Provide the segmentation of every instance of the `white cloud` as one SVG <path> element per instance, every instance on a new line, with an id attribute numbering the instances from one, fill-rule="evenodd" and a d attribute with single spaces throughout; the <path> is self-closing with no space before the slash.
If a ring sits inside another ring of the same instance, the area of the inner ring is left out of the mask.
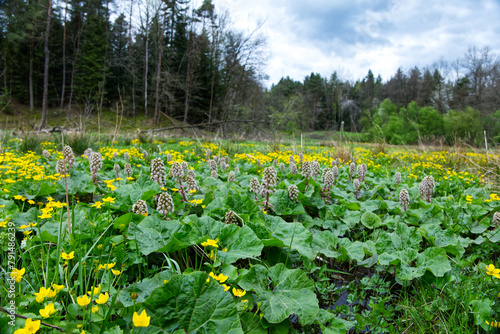
<path id="1" fill-rule="evenodd" d="M 267 20 L 261 30 L 262 34 L 267 37 L 270 56 L 266 70 L 270 77 L 269 84 L 278 82 L 281 77 L 289 75 L 293 79 L 301 81 L 312 72 L 328 77 L 335 69 L 349 73 L 352 77 L 346 77 L 342 79 L 361 79 L 371 69 L 375 75 L 381 74 L 384 80 L 389 79 L 401 65 L 405 69 L 426 66 L 441 58 L 452 61 L 463 56 L 469 47 L 475 45 L 479 47 L 489 45 L 495 54 L 500 54 L 500 42 L 497 37 L 500 31 L 500 4 L 492 0 L 475 1 L 471 0 L 421 1 L 415 0 L 403 2 L 395 1 L 324 0 L 318 1 L 288 0 L 213 0 L 217 8 L 229 8 L 235 28 L 250 31 L 255 28 L 258 20 Z"/>

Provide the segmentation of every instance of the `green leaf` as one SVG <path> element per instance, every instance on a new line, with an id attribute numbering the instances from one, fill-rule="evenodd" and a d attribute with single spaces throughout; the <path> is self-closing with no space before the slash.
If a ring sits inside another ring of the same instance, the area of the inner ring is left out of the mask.
<path id="1" fill-rule="evenodd" d="M 147 216 L 142 222 L 137 225 L 135 223 L 131 222 L 128 229 L 129 236 L 137 242 L 140 250 L 144 255 L 148 255 L 153 252 L 167 252 L 179 250 L 191 246 L 192 244 L 189 240 L 189 225 L 183 225 L 178 221 L 173 220 L 167 221 L 161 220 L 157 217 L 153 216 Z"/>
<path id="2" fill-rule="evenodd" d="M 319 231 L 321 232 L 316 232 L 312 234 L 313 237 L 312 246 L 314 249 L 315 253 L 319 253 L 323 254 L 328 257 L 333 258 L 337 257 L 340 254 L 336 250 L 336 246 L 339 241 L 337 236 L 330 231 Z"/>
<path id="3" fill-rule="evenodd" d="M 370 200 L 361 203 L 360 208 L 361 211 L 368 211 L 370 212 L 381 209 L 387 209 L 388 206 L 387 205 L 383 200 L 376 199 L 374 200 Z"/>
<path id="4" fill-rule="evenodd" d="M 96 188 L 93 182 L 92 178 L 88 172 L 78 170 L 74 170 L 70 173 L 70 177 L 66 178 L 68 189 L 68 194 L 72 195 L 80 193 L 95 193 Z M 57 181 L 58 186 L 59 185 L 64 189 L 65 187 L 64 178 Z"/>
<path id="5" fill-rule="evenodd" d="M 232 224 L 224 227 L 221 231 L 219 238 L 219 242 L 220 248 L 226 248 L 228 251 L 223 251 L 219 250 L 217 253 L 222 263 L 232 263 L 240 259 L 255 257 L 260 255 L 264 246 L 262 242 L 248 226 L 239 227 L 239 226 Z"/>
<path id="6" fill-rule="evenodd" d="M 242 327 L 244 332 L 244 333 L 257 334 L 268 334 L 268 330 L 266 329 L 262 326 L 260 316 L 257 314 L 251 313 L 249 312 L 245 312 L 240 318 Z"/>
<path id="7" fill-rule="evenodd" d="M 314 292 L 314 284 L 301 269 L 287 269 L 283 263 L 280 263 L 268 270 L 265 267 L 258 265 L 253 266 L 246 275 L 243 275 L 239 283 L 240 287 L 246 290 L 254 290 L 256 293 L 256 300 L 261 303 L 261 309 L 264 316 L 270 323 L 279 323 L 286 319 L 292 314 L 297 314 L 299 321 L 303 326 L 313 321 L 319 311 L 319 306 L 318 301 Z M 270 286 L 266 283 L 270 281 L 272 282 Z"/>
<path id="8" fill-rule="evenodd" d="M 270 203 L 273 207 L 273 209 L 276 214 L 281 216 L 286 215 L 296 215 L 305 214 L 306 212 L 304 208 L 301 203 L 296 203 L 290 200 L 287 190 L 278 190 L 269 199 Z"/>
<path id="9" fill-rule="evenodd" d="M 265 224 L 268 230 L 272 235 L 275 238 L 282 242 L 282 247 L 290 247 L 298 252 L 309 259 L 314 259 L 316 255 L 313 250 L 311 245 L 312 241 L 312 234 L 300 223 L 287 223 L 280 217 L 265 215 Z"/>
<path id="10" fill-rule="evenodd" d="M 361 223 L 366 227 L 370 229 L 373 229 L 380 226 L 381 224 L 381 218 L 377 215 L 371 212 L 367 211 L 361 217 Z"/>
<path id="11" fill-rule="evenodd" d="M 224 288 L 214 280 L 207 281 L 208 275 L 202 272 L 174 276 L 164 285 L 156 289 L 144 303 L 148 314 L 152 315 L 152 325 L 157 326 L 165 331 L 170 333 L 178 330 L 183 333 L 225 333 L 238 334 L 243 332 L 233 297 L 230 292 L 224 292 Z"/>
<path id="12" fill-rule="evenodd" d="M 492 319 L 493 311 L 491 307 L 493 303 L 489 298 L 486 298 L 482 300 L 474 300 L 470 302 L 471 306 L 472 312 L 474 319 L 474 324 L 482 327 L 485 331 L 490 332 L 491 328 L 485 321 L 491 322 L 496 319 Z"/>
<path id="13" fill-rule="evenodd" d="M 132 213 L 128 213 L 116 218 L 114 222 L 113 227 L 117 229 L 122 230 L 126 229 L 130 223 L 130 222 L 134 222 L 136 224 L 140 223 L 145 217 L 143 215 L 139 215 Z"/>
<path id="14" fill-rule="evenodd" d="M 192 244 L 198 244 L 204 241 L 208 238 L 214 240 L 218 238 L 221 232 L 222 228 L 226 225 L 211 218 L 212 217 L 204 216 L 199 218 L 195 215 L 190 215 L 183 220 L 192 227 L 189 235 L 189 239 Z"/>
<path id="15" fill-rule="evenodd" d="M 417 257 L 417 267 L 424 268 L 429 270 L 437 277 L 441 277 L 447 272 L 451 270 L 451 266 L 447 258 L 445 250 L 437 247 L 427 248 L 427 249 Z"/>
<path id="16" fill-rule="evenodd" d="M 344 214 L 342 219 L 347 225 L 350 229 L 354 227 L 360 220 L 361 216 L 361 213 L 358 211 L 353 211 L 347 210 Z"/>
<path id="17" fill-rule="evenodd" d="M 137 303 L 141 303 L 145 301 L 151 294 L 155 289 L 165 284 L 164 281 L 169 279 L 176 274 L 170 270 L 166 270 L 158 274 L 151 278 L 146 278 L 139 282 L 130 285 L 124 289 L 120 291 L 118 297 L 120 301 L 124 307 L 129 307 L 133 305 L 134 301 L 131 297 L 131 293 L 137 293 L 138 297 L 135 301 Z"/>

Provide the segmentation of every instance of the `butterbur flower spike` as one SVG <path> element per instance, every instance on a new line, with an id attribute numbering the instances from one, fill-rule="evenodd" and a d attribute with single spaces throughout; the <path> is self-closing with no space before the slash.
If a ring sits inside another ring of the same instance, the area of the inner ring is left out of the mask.
<path id="1" fill-rule="evenodd" d="M 169 213 L 174 212 L 174 205 L 173 200 L 170 194 L 166 193 L 162 193 L 157 196 L 157 211 L 161 214 L 165 216 Z"/>
<path id="2" fill-rule="evenodd" d="M 147 216 L 148 214 L 147 205 L 145 201 L 140 199 L 132 206 L 132 211 L 136 214 Z"/>
<path id="3" fill-rule="evenodd" d="M 66 161 L 68 168 L 72 168 L 75 162 L 74 154 L 73 151 L 70 146 L 66 145 L 63 148 L 63 156 L 65 161 Z"/>
<path id="4" fill-rule="evenodd" d="M 299 191 L 296 185 L 291 185 L 288 190 L 289 197 L 292 202 L 295 202 L 297 199 L 299 192 Z"/>
<path id="5" fill-rule="evenodd" d="M 298 172 L 296 164 L 294 162 L 290 162 L 289 166 L 290 172 L 292 175 L 296 175 Z"/>
<path id="6" fill-rule="evenodd" d="M 163 162 L 160 158 L 156 158 L 152 160 L 151 161 L 151 180 L 156 181 L 159 185 L 163 187 L 165 183 L 166 178 L 165 173 L 165 167 Z"/>
<path id="7" fill-rule="evenodd" d="M 402 189 L 400 192 L 399 198 L 400 202 L 403 207 L 404 211 L 406 212 L 409 205 L 409 202 L 410 200 L 408 191 L 406 189 Z"/>
<path id="8" fill-rule="evenodd" d="M 399 185 L 401 181 L 401 174 L 400 172 L 396 172 L 395 175 L 395 181 L 397 186 L 399 186 Z"/>

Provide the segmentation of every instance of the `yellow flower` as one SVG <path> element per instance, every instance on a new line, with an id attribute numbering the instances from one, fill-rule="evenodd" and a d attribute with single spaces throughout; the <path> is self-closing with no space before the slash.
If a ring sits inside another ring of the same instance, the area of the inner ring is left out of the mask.
<path id="1" fill-rule="evenodd" d="M 225 284 L 223 284 L 221 285 L 225 288 L 224 289 L 225 292 L 229 290 L 230 288 L 231 287 Z"/>
<path id="2" fill-rule="evenodd" d="M 216 276 L 212 271 L 210 274 L 209 272 L 209 276 L 218 281 L 221 283 L 224 283 L 228 278 L 228 276 L 223 275 L 225 274 L 220 273 L 220 274 Z"/>
<path id="3" fill-rule="evenodd" d="M 96 202 L 90 206 L 95 207 L 99 209 L 100 209 L 103 204 L 105 203 L 98 201 Z"/>
<path id="4" fill-rule="evenodd" d="M 58 285 L 54 283 L 52 285 L 52 289 L 57 293 L 64 288 L 66 287 L 63 285 Z"/>
<path id="5" fill-rule="evenodd" d="M 91 287 L 91 291 L 88 291 L 88 294 L 96 296 L 101 292 L 101 284 L 100 284 L 96 287 Z"/>
<path id="6" fill-rule="evenodd" d="M 500 327 L 500 322 L 494 321 L 491 322 L 491 323 L 487 321 L 485 321 L 489 326 L 497 328 Z"/>
<path id="7" fill-rule="evenodd" d="M 49 213 L 45 212 L 44 212 L 42 212 L 44 213 L 40 216 L 37 217 L 43 219 L 50 218 L 53 216 Z"/>
<path id="8" fill-rule="evenodd" d="M 45 297 L 47 297 L 49 293 L 49 289 L 44 288 L 46 287 L 41 287 L 38 293 L 34 293 L 36 297 L 36 301 L 39 303 L 42 303 L 44 301 Z"/>
<path id="9" fill-rule="evenodd" d="M 225 246 L 222 250 L 223 252 L 227 252 L 227 248 Z"/>
<path id="10" fill-rule="evenodd" d="M 21 282 L 22 278 L 25 273 L 25 268 L 23 268 L 20 270 L 19 270 L 16 268 L 14 268 L 10 274 L 10 277 L 14 279 L 17 283 Z"/>
<path id="11" fill-rule="evenodd" d="M 218 239 L 215 240 L 209 239 L 205 242 L 203 242 L 200 244 L 204 247 L 210 246 L 217 247 L 218 247 Z"/>
<path id="12" fill-rule="evenodd" d="M 116 262 L 107 264 L 101 265 L 99 265 L 98 270 L 104 269 L 107 270 L 112 269 L 116 264 Z"/>
<path id="13" fill-rule="evenodd" d="M 135 327 L 148 327 L 150 323 L 150 316 L 147 316 L 146 310 L 143 310 L 141 314 L 140 315 L 136 312 L 134 312 L 133 317 L 133 323 Z"/>
<path id="14" fill-rule="evenodd" d="M 64 252 L 61 253 L 61 257 L 65 260 L 70 260 L 74 258 L 74 251 L 73 251 L 68 254 Z"/>
<path id="15" fill-rule="evenodd" d="M 78 305 L 82 306 L 83 307 L 87 306 L 90 302 L 91 301 L 89 297 L 86 295 L 84 295 L 80 297 L 77 297 L 77 301 Z"/>
<path id="16" fill-rule="evenodd" d="M 44 309 L 39 310 L 40 315 L 45 318 L 47 318 L 51 316 L 53 314 L 57 312 L 57 308 L 56 310 L 53 303 L 49 303 L 51 304 L 46 305 Z"/>
<path id="17" fill-rule="evenodd" d="M 35 201 L 31 200 L 28 200 L 28 203 L 32 205 L 35 204 Z"/>
<path id="18" fill-rule="evenodd" d="M 29 318 L 27 318 L 25 323 L 24 330 L 25 331 L 20 333 L 32 334 L 37 332 L 40 328 L 41 320 L 37 320 L 35 321 Z"/>
<path id="19" fill-rule="evenodd" d="M 57 293 L 56 291 L 51 289 L 51 288 L 48 289 L 47 298 L 51 298 L 55 297 Z"/>
<path id="20" fill-rule="evenodd" d="M 22 328 L 18 329 L 12 334 L 30 334 L 26 329 Z"/>
<path id="21" fill-rule="evenodd" d="M 246 291 L 241 289 L 237 289 L 233 287 L 232 291 L 234 295 L 234 296 L 239 297 L 241 297 L 245 295 L 246 293 Z"/>
<path id="22" fill-rule="evenodd" d="M 106 293 L 101 293 L 97 299 L 94 301 L 98 304 L 104 304 L 108 301 L 109 297 L 109 295 L 106 291 Z"/>
<path id="23" fill-rule="evenodd" d="M 213 248 L 210 252 L 210 255 L 209 256 L 211 260 L 215 260 L 216 256 L 214 251 Z"/>
<path id="24" fill-rule="evenodd" d="M 115 186 L 112 184 L 107 184 L 107 187 L 110 188 L 111 192 L 112 191 L 116 190 L 116 186 Z"/>
<path id="25" fill-rule="evenodd" d="M 4 221 L 0 222 L 0 227 L 6 227 L 7 223 L 7 221 Z"/>
<path id="26" fill-rule="evenodd" d="M 114 203 L 115 198 L 113 198 L 109 196 L 107 197 L 102 199 L 103 202 L 112 203 Z"/>
<path id="27" fill-rule="evenodd" d="M 111 269 L 113 270 L 111 270 L 114 275 L 117 276 L 121 274 L 122 272 L 122 271 Z"/>
<path id="28" fill-rule="evenodd" d="M 486 274 L 491 275 L 495 277 L 500 279 L 500 269 L 496 269 L 494 265 L 492 264 L 488 265 L 490 266 L 485 266 L 487 270 Z"/>
<path id="29" fill-rule="evenodd" d="M 99 307 L 97 306 L 93 306 L 91 310 L 92 310 L 92 313 L 98 313 L 99 309 Z"/>

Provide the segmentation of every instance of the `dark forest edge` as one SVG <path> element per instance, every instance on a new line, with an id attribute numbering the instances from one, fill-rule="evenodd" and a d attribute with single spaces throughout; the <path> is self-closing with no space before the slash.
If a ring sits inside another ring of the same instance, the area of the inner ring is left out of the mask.
<path id="1" fill-rule="evenodd" d="M 371 71 L 361 80 L 344 79 L 338 71 L 327 77 L 313 72 L 301 82 L 285 77 L 267 89 L 265 77 L 266 41 L 259 33 L 258 26 L 252 33 L 234 30 L 228 13 L 218 10 L 210 0 L 205 0 L 200 7 L 194 9 L 190 0 L 136 1 L 91 0 L 87 1 L 68 0 L 28 2 L 21 0 L 11 0 L 0 3 L 0 120 L 30 116 L 28 123 L 37 128 L 84 122 L 109 117 L 113 125 L 115 115 L 119 109 L 126 122 L 148 129 L 201 124 L 219 124 L 205 130 L 239 134 L 260 131 L 296 135 L 304 132 L 319 131 L 360 133 L 357 140 L 405 144 L 415 144 L 423 142 L 442 142 L 452 145 L 458 140 L 479 146 L 484 145 L 484 132 L 493 146 L 500 141 L 500 70 L 497 56 L 487 47 L 471 46 L 465 55 L 453 62 L 441 60 L 424 68 L 398 69 L 394 76 L 385 81 Z M 237 120 L 250 122 L 246 124 L 233 123 Z"/>

